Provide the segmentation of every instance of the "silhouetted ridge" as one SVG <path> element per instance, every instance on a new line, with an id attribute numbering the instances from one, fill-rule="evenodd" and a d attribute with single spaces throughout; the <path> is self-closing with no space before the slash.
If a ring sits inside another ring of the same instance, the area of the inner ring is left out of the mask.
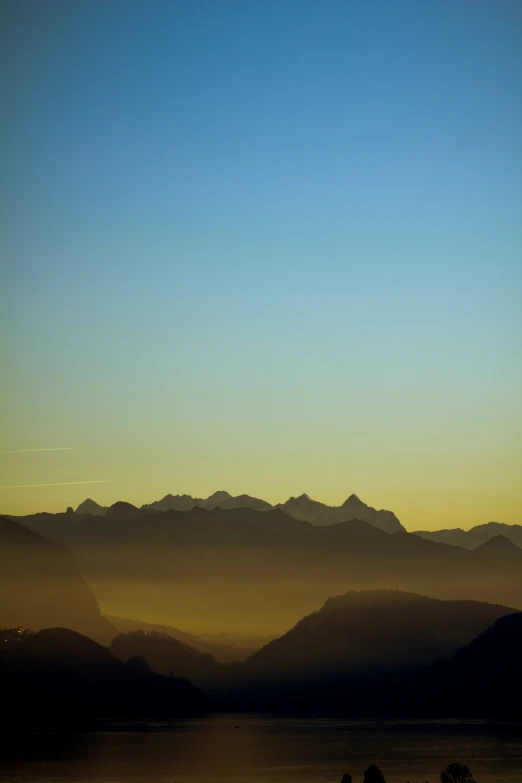
<path id="1" fill-rule="evenodd" d="M 84 501 L 76 508 L 75 513 L 79 515 L 85 514 L 95 516 L 104 516 L 107 511 L 107 507 L 101 506 L 90 498 L 89 498 Z"/>
<path id="2" fill-rule="evenodd" d="M 330 598 L 320 610 L 304 618 L 292 629 L 251 656 L 246 665 L 258 674 L 289 677 L 335 677 L 342 673 L 380 669 L 387 670 L 404 669 L 413 665 L 419 666 L 449 656 L 499 617 L 512 612 L 510 608 L 470 601 L 443 601 L 400 591 L 353 591 L 343 595 Z"/>
<path id="3" fill-rule="evenodd" d="M 202 692 L 185 680 L 172 677 L 163 677 L 152 672 L 144 659 L 135 658 L 123 663 L 108 650 L 90 639 L 67 628 L 50 628 L 34 634 L 9 631 L 2 631 L 0 666 L 0 687 L 5 705 L 10 709 L 1 711 L 1 719 L 6 720 L 9 730 L 33 724 L 39 728 L 62 724 L 68 728 L 72 725 L 83 724 L 95 718 L 122 718 L 167 717 L 206 708 L 207 700 Z"/>
<path id="4" fill-rule="evenodd" d="M 264 511 L 272 509 L 272 505 L 260 499 L 251 497 L 245 494 L 234 497 L 229 493 L 223 490 L 214 493 L 207 498 L 193 498 L 189 495 L 167 495 L 162 499 L 151 504 L 146 504 L 141 507 L 142 511 L 152 510 L 165 511 L 171 510 L 186 511 L 190 510 L 195 507 L 211 510 L 218 508 L 230 509 L 235 508 L 250 508 Z"/>
<path id="5" fill-rule="evenodd" d="M 308 521 L 315 525 L 330 525 L 348 520 L 352 518 L 358 518 L 388 533 L 405 530 L 397 518 L 392 512 L 383 510 L 378 511 L 362 502 L 354 493 L 339 507 L 331 507 L 323 503 L 313 500 L 306 493 L 296 498 L 292 497 L 287 501 L 279 506 L 288 514 L 304 521 Z"/>
<path id="6" fill-rule="evenodd" d="M 254 710 L 339 712 L 356 717 L 459 715 L 462 705 L 458 683 L 458 673 L 450 677 L 451 687 L 446 687 L 446 674 L 467 649 L 472 649 L 475 637 L 502 617 L 513 616 L 510 608 L 470 601 L 442 601 L 399 591 L 352 592 L 329 599 L 320 610 L 305 617 L 289 631 L 251 656 L 240 669 L 229 695 L 239 708 L 250 704 Z M 474 684 L 475 702 L 469 702 L 466 714 L 479 716 L 489 711 L 481 712 L 479 693 L 484 693 L 480 683 L 479 666 L 468 680 Z M 521 651 L 520 642 L 507 633 L 503 646 L 511 641 L 517 652 L 511 658 L 518 663 Z"/>
<path id="7" fill-rule="evenodd" d="M 139 515 L 139 509 L 135 506 L 129 503 L 122 501 L 118 501 L 109 507 L 106 512 L 106 516 L 114 519 L 123 520 L 131 520 L 137 518 Z"/>
<path id="8" fill-rule="evenodd" d="M 419 710 L 419 693 L 424 694 L 424 701 L 430 706 L 432 715 L 456 715 L 464 717 L 482 717 L 506 719 L 512 718 L 519 719 L 522 700 L 522 672 L 520 664 L 522 657 L 522 613 L 515 613 L 501 617 L 491 626 L 456 653 L 449 661 L 435 664 L 412 679 L 409 685 L 413 709 Z"/>
<path id="9" fill-rule="evenodd" d="M 122 660 L 138 657 L 144 657 L 156 672 L 166 675 L 173 674 L 177 676 L 186 678 L 200 687 L 204 688 L 220 680 L 222 673 L 226 668 L 215 660 L 210 654 L 200 652 L 168 635 L 154 632 L 144 633 L 140 631 L 122 634 L 118 634 L 112 641 L 110 649 L 112 653 Z"/>
<path id="10" fill-rule="evenodd" d="M 260 511 L 269 511 L 274 508 L 280 508 L 294 518 L 310 522 L 315 525 L 328 525 L 338 523 L 351 518 L 357 517 L 389 533 L 405 530 L 395 515 L 389 511 L 376 509 L 367 505 L 354 494 L 350 495 L 340 507 L 331 506 L 312 499 L 309 495 L 304 493 L 297 497 L 291 497 L 284 503 L 273 506 L 265 501 L 245 494 L 234 496 L 222 489 L 205 498 L 193 498 L 189 495 L 176 495 L 168 494 L 163 498 L 150 504 L 144 504 L 139 511 L 140 515 L 153 510 L 162 512 L 171 510 L 186 511 L 196 507 L 212 510 L 219 507 L 225 509 L 248 508 Z M 110 516 L 122 518 L 134 518 L 137 513 L 115 508 L 116 504 L 107 510 L 89 499 L 78 507 L 75 513 L 89 513 L 102 516 L 105 512 Z"/>

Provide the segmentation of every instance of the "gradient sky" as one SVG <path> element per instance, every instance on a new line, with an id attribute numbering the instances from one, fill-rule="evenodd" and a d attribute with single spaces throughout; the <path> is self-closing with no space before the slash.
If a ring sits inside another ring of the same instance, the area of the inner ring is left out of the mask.
<path id="1" fill-rule="evenodd" d="M 140 505 L 172 492 L 205 496 L 218 489 L 250 493 L 276 503 L 301 492 L 337 505 L 353 491 L 371 505 L 393 509 L 408 528 L 467 527 L 490 520 L 522 523 L 522 5 L 514 0 L 339 1 L 275 0 L 84 0 L 4 0 L 1 7 L 3 38 L 3 324 L 2 483 L 0 510 L 7 514 L 63 510 L 89 496 L 105 504 L 122 498 Z M 17 485 L 90 481 L 109 483 L 25 488 Z M 68 451 L 18 451 L 68 447 Z"/>

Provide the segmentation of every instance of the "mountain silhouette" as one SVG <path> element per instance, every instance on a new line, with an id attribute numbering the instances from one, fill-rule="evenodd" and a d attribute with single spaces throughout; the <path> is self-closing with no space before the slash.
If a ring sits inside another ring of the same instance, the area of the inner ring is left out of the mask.
<path id="1" fill-rule="evenodd" d="M 329 599 L 320 610 L 307 616 L 283 636 L 271 642 L 248 659 L 244 668 L 264 678 L 323 678 L 369 671 L 406 669 L 427 664 L 452 655 L 497 619 L 514 611 L 508 607 L 472 601 L 444 601 L 399 591 L 353 591 Z"/>
<path id="2" fill-rule="evenodd" d="M 513 614 L 512 608 L 471 601 L 441 601 L 414 594 L 395 591 L 349 592 L 329 599 L 320 610 L 305 617 L 285 634 L 252 655 L 243 663 L 223 664 L 164 634 L 136 632 L 118 635 L 111 643 L 110 651 L 123 660 L 135 657 L 145 658 L 156 672 L 186 677 L 230 708 L 253 710 L 325 709 L 357 714 L 393 714 L 404 707 L 405 713 L 423 714 L 430 704 L 435 710 L 437 690 L 447 695 L 447 714 L 452 714 L 458 699 L 450 687 L 442 688 L 442 677 L 436 689 L 430 685 L 429 678 L 443 666 L 454 666 L 452 658 L 499 619 Z M 457 674 L 447 679 L 456 686 Z M 478 674 L 475 669 L 474 682 L 477 687 Z"/>
<path id="3" fill-rule="evenodd" d="M 143 510 L 151 509 L 161 511 L 173 510 L 184 511 L 190 510 L 195 507 L 200 507 L 208 510 L 212 510 L 219 507 L 227 509 L 236 508 L 250 508 L 262 511 L 271 509 L 272 505 L 265 501 L 243 494 L 235 497 L 224 491 L 218 491 L 206 498 L 193 498 L 188 495 L 167 495 L 162 499 L 149 504 L 145 504 L 140 508 Z"/>
<path id="4" fill-rule="evenodd" d="M 129 503 L 122 501 L 118 501 L 110 506 L 105 512 L 105 516 L 117 520 L 130 520 L 138 518 L 140 515 L 140 510 L 135 506 Z"/>
<path id="5" fill-rule="evenodd" d="M 130 719 L 149 715 L 169 717 L 206 709 L 207 699 L 198 689 L 185 680 L 172 677 L 163 677 L 153 672 L 144 659 L 132 659 L 123 663 L 106 648 L 83 635 L 66 628 L 51 628 L 42 630 L 34 634 L 5 630 L 1 632 L 0 680 L 3 708 L 0 720 L 6 729 L 41 727 L 86 725 L 95 718 L 111 718 Z"/>
<path id="6" fill-rule="evenodd" d="M 457 717 L 482 717 L 519 720 L 522 701 L 522 671 L 520 663 L 522 659 L 522 612 L 502 617 L 452 656 L 450 660 L 436 663 L 412 677 L 407 684 L 407 696 L 414 711 L 426 710 L 427 704 L 431 715 L 453 715 Z"/>
<path id="7" fill-rule="evenodd" d="M 518 719 L 522 693 L 522 613 L 474 602 L 435 602 L 422 596 L 384 591 L 331 598 L 313 617 L 322 619 L 323 625 L 310 625 L 311 616 L 243 664 L 223 665 L 162 634 L 126 634 L 116 637 L 110 650 L 67 628 L 45 629 L 37 633 L 5 629 L 1 632 L 0 679 L 3 701 L 0 726 L 6 730 L 88 728 L 94 719 L 168 718 L 200 711 L 211 705 L 202 692 L 178 675 L 190 668 L 197 679 L 207 682 L 214 697 L 212 708 L 253 711 L 338 713 L 355 717 L 445 717 Z M 277 656 L 290 641 L 297 669 L 281 668 Z M 478 634 L 455 651 L 455 644 L 479 628 Z M 447 658 L 429 663 L 439 653 Z"/>
<path id="8" fill-rule="evenodd" d="M 352 493 L 340 507 L 332 507 L 311 499 L 308 495 L 304 494 L 296 498 L 292 497 L 285 503 L 278 506 L 288 514 L 298 519 L 317 525 L 329 525 L 353 519 L 360 519 L 388 533 L 392 533 L 405 530 L 393 512 L 382 510 L 378 511 L 374 508 L 368 506 Z"/>
<path id="9" fill-rule="evenodd" d="M 220 662 L 235 662 L 244 660 L 262 646 L 263 642 L 259 642 L 253 647 L 248 647 L 237 644 L 227 644 L 223 641 L 219 641 L 223 636 L 228 639 L 227 635 L 216 634 L 213 641 L 199 636 L 187 633 L 173 626 L 123 618 L 105 614 L 112 627 L 116 628 L 121 634 L 128 634 L 142 631 L 146 634 L 155 633 L 173 638 L 197 651 L 211 655 L 215 659 Z M 250 643 L 257 641 L 246 639 Z"/>
<path id="10" fill-rule="evenodd" d="M 459 528 L 434 531 L 415 531 L 415 535 L 434 541 L 462 547 L 470 549 L 474 549 L 494 537 L 501 535 L 508 539 L 514 544 L 522 549 L 522 525 L 508 525 L 503 523 L 493 522 L 483 524 L 478 525 L 466 531 Z"/>
<path id="11" fill-rule="evenodd" d="M 268 502 L 245 494 L 234 496 L 222 489 L 206 498 L 194 498 L 189 495 L 167 495 L 160 500 L 140 506 L 139 513 L 128 511 L 128 518 L 141 516 L 150 511 L 188 511 L 198 507 L 208 510 L 219 508 L 227 509 L 246 508 L 261 511 L 269 511 L 275 508 L 284 510 L 287 514 L 302 521 L 307 521 L 315 525 L 327 525 L 358 518 L 386 532 L 391 533 L 405 530 L 393 512 L 384 510 L 378 511 L 366 504 L 353 493 L 340 507 L 330 506 L 311 499 L 308 495 L 304 494 L 296 498 L 292 497 L 284 503 L 273 506 Z M 108 509 L 99 505 L 88 498 L 76 510 L 76 514 L 106 515 L 117 516 L 124 512 L 120 509 L 121 501 Z"/>
<path id="12" fill-rule="evenodd" d="M 513 614 L 509 608 L 466 601 L 438 601 L 417 595 L 381 591 L 339 596 L 328 601 L 320 611 L 305 618 L 287 633 L 250 657 L 241 667 L 226 693 L 229 702 L 237 708 L 266 711 L 340 713 L 357 717 L 414 717 L 453 716 L 482 717 L 519 714 L 521 691 L 522 613 Z"/>
<path id="13" fill-rule="evenodd" d="M 89 497 L 78 506 L 75 511 L 76 514 L 81 515 L 104 516 L 108 508 L 100 505 L 91 499 Z"/>
<path id="14" fill-rule="evenodd" d="M 118 635 L 111 642 L 110 651 L 123 661 L 138 657 L 144 657 L 154 670 L 161 674 L 168 675 L 172 673 L 176 676 L 186 678 L 202 688 L 215 685 L 222 680 L 228 670 L 227 666 L 218 662 L 210 654 L 200 652 L 192 647 L 179 641 L 168 635 L 154 632 L 145 633 L 137 631 Z"/>
<path id="15" fill-rule="evenodd" d="M 90 635 L 102 641 L 108 641 L 114 634 L 114 630 L 106 619 L 101 615 L 97 600 L 92 590 L 84 580 L 72 558 L 62 545 L 44 537 L 9 519 L 0 518 L 0 626 L 23 626 L 38 629 L 52 625 L 62 625 Z"/>
<path id="16" fill-rule="evenodd" d="M 478 553 L 486 553 L 489 557 L 497 553 L 503 556 L 507 554 L 514 557 L 519 561 L 522 562 L 522 552 L 512 541 L 503 535 L 499 534 L 489 539 L 485 542 L 477 547 L 475 551 Z"/>

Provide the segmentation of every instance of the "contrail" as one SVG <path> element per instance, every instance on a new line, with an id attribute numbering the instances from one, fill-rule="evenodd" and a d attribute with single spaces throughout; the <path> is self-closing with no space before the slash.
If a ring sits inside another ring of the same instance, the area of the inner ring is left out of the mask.
<path id="1" fill-rule="evenodd" d="M 45 483 L 35 484 L 17 485 L 1 486 L 0 489 L 24 488 L 31 487 L 39 487 L 58 486 L 75 485 L 82 484 L 105 483 L 109 483 L 109 480 L 92 480 L 90 481 L 61 482 L 57 483 Z"/>
<path id="2" fill-rule="evenodd" d="M 0 453 L 19 453 L 36 452 L 51 451 L 55 451 L 74 450 L 73 447 L 58 447 L 56 448 L 47 448 L 25 449 L 3 450 Z"/>

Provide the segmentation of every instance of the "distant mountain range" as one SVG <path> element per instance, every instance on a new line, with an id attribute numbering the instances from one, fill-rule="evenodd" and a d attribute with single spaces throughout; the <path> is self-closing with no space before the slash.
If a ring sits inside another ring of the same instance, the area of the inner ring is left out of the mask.
<path id="1" fill-rule="evenodd" d="M 237 508 L 250 508 L 261 511 L 270 510 L 272 505 L 260 499 L 243 494 L 235 497 L 224 491 L 218 491 L 206 498 L 193 498 L 189 495 L 167 495 L 162 499 L 150 504 L 146 504 L 141 507 L 144 510 L 152 509 L 153 510 L 165 511 L 173 509 L 180 511 L 190 510 L 196 506 L 210 510 L 212 510 L 218 507 L 226 509 Z"/>
<path id="2" fill-rule="evenodd" d="M 423 538 L 437 542 L 463 547 L 469 549 L 474 549 L 494 537 L 500 535 L 508 539 L 520 548 L 522 548 L 522 526 L 518 525 L 508 525 L 503 523 L 493 522 L 478 525 L 466 531 L 459 528 L 434 531 L 415 531 L 415 534 Z"/>
<path id="3" fill-rule="evenodd" d="M 306 494 L 290 498 L 284 503 L 273 506 L 266 501 L 246 495 L 233 496 L 225 491 L 218 491 L 206 498 L 194 498 L 189 495 L 167 495 L 160 500 L 144 505 L 139 508 L 128 503 L 118 502 L 109 507 L 101 506 L 91 499 L 87 499 L 77 507 L 75 513 L 79 515 L 104 516 L 132 519 L 140 518 L 145 513 L 154 511 L 163 512 L 171 510 L 188 511 L 197 508 L 212 510 L 219 508 L 228 509 L 245 508 L 259 511 L 282 510 L 293 518 L 320 526 L 332 525 L 353 519 L 360 519 L 388 533 L 407 531 L 392 511 L 378 510 L 366 504 L 353 494 L 340 506 L 330 506 L 312 499 Z M 413 531 L 420 537 L 437 542 L 470 549 L 474 549 L 494 537 L 501 535 L 522 549 L 522 525 L 509 525 L 497 522 L 490 522 L 473 527 L 468 531 L 458 528 L 435 531 Z"/>
<path id="4" fill-rule="evenodd" d="M 89 498 L 80 504 L 74 513 L 78 515 L 105 516 L 121 516 L 124 512 L 128 518 L 136 518 L 147 512 L 156 511 L 164 512 L 169 510 L 188 511 L 198 507 L 208 510 L 245 508 L 261 511 L 268 511 L 278 508 L 294 518 L 317 525 L 329 525 L 356 518 L 361 519 L 386 532 L 406 531 L 393 512 L 370 507 L 353 494 L 340 507 L 330 506 L 314 500 L 305 494 L 298 497 L 291 497 L 284 503 L 273 506 L 263 500 L 246 495 L 233 496 L 225 491 L 218 491 L 206 498 L 193 498 L 189 495 L 167 495 L 160 500 L 144 505 L 139 508 L 127 503 L 123 504 L 119 502 L 110 507 L 102 507 Z"/>

